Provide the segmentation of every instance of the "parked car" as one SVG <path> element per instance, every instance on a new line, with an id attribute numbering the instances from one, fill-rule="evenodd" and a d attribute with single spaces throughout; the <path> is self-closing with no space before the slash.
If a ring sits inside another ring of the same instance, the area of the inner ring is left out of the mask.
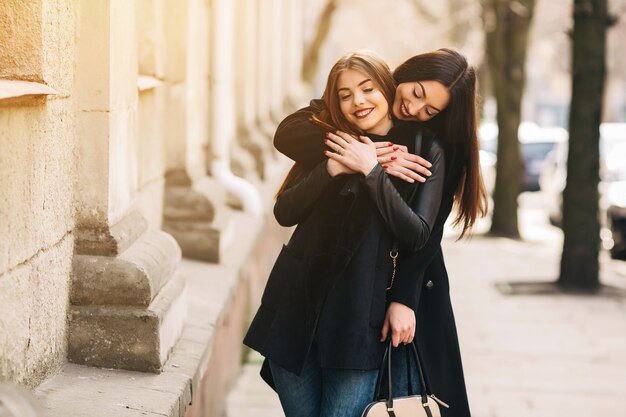
<path id="1" fill-rule="evenodd" d="M 479 152 L 479 157 L 481 172 L 487 193 L 491 196 L 495 185 L 495 170 L 496 156 L 494 153 L 481 149 Z"/>
<path id="2" fill-rule="evenodd" d="M 611 255 L 613 258 L 626 260 L 626 140 L 624 142 L 611 147 L 606 156 L 604 165 L 605 173 L 605 189 L 603 195 L 604 200 L 602 205 L 606 206 L 606 226 L 610 233 L 603 234 L 603 246 L 610 250 Z"/>
<path id="3" fill-rule="evenodd" d="M 538 180 L 550 223 L 556 226 L 560 227 L 562 218 L 562 194 L 566 183 L 568 142 L 562 142 L 555 147 L 546 157 L 540 171 L 539 180 Z"/>
<path id="4" fill-rule="evenodd" d="M 524 172 L 522 182 L 522 191 L 540 191 L 539 178 L 542 166 L 547 155 L 556 148 L 558 144 L 567 142 L 568 138 L 568 133 L 564 128 L 558 127 L 541 127 L 533 123 L 526 122 L 521 124 L 518 133 L 524 165 Z"/>
<path id="5" fill-rule="evenodd" d="M 518 139 L 520 143 L 520 150 L 524 167 L 521 183 L 521 191 L 538 191 L 540 187 L 539 184 L 539 176 L 544 161 L 547 155 L 556 147 L 558 143 L 566 142 L 568 137 L 567 131 L 560 127 L 542 127 L 532 122 L 522 122 L 518 129 Z M 496 123 L 490 122 L 483 122 L 479 129 L 479 134 L 481 145 L 481 150 L 491 154 L 495 157 L 497 153 L 498 127 Z"/>
<path id="6" fill-rule="evenodd" d="M 600 127 L 600 179 L 599 190 L 600 198 L 599 207 L 603 233 L 601 234 L 603 247 L 610 250 L 612 257 L 626 260 L 626 123 L 603 123 Z M 562 221 L 562 193 L 565 187 L 567 175 L 567 159 L 568 145 L 566 141 L 557 145 L 555 149 L 548 154 L 542 166 L 539 181 L 550 221 L 554 225 L 560 226 Z"/>

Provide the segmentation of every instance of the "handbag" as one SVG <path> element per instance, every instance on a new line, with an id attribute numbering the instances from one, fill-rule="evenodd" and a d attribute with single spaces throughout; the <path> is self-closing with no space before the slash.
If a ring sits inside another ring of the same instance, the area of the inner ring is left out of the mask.
<path id="1" fill-rule="evenodd" d="M 417 366 L 416 366 L 422 390 L 421 394 L 416 394 L 412 393 L 410 373 L 411 368 L 409 361 L 410 355 L 407 349 L 407 367 L 409 390 L 407 396 L 393 398 L 392 389 L 391 356 L 392 347 L 390 339 L 386 348 L 379 371 L 375 397 L 374 401 L 367 405 L 361 415 L 361 417 L 441 417 L 439 406 L 450 408 L 447 404 L 437 398 L 430 390 L 425 380 L 422 366 L 417 348 L 414 342 L 411 342 L 410 347 Z M 385 365 L 387 369 L 388 399 L 381 399 L 381 390 Z"/>

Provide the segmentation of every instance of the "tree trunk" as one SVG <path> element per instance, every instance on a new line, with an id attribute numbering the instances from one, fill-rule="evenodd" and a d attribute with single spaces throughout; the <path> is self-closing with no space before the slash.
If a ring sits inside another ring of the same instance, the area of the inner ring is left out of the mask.
<path id="1" fill-rule="evenodd" d="M 592 291 L 599 288 L 599 266 L 598 257 L 600 240 L 599 236 L 600 228 L 598 212 L 599 154 L 599 127 L 601 119 L 605 72 L 606 30 L 608 26 L 607 0 L 575 0 L 574 9 L 572 84 L 572 95 L 569 122 L 569 141 L 567 182 L 563 195 L 563 222 L 564 240 L 558 284 L 562 287 L 568 289 Z"/>
<path id="2" fill-rule="evenodd" d="M 312 85 L 315 80 L 319 63 L 319 56 L 321 49 L 325 42 L 330 30 L 332 17 L 337 7 L 337 0 L 328 0 L 318 20 L 314 37 L 304 54 L 303 79 L 307 84 Z"/>
<path id="3" fill-rule="evenodd" d="M 519 238 L 517 209 L 523 168 L 518 137 L 518 129 L 521 117 L 521 104 L 525 83 L 525 66 L 529 27 L 532 19 L 535 0 L 483 0 L 486 35 L 486 54 L 490 67 L 493 89 L 497 103 L 498 143 L 495 186 L 493 195 L 494 207 L 490 234 Z"/>

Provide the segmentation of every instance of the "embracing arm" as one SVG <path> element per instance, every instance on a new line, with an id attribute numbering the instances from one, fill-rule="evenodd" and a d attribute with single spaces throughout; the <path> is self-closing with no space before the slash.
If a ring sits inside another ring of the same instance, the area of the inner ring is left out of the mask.
<path id="1" fill-rule="evenodd" d="M 311 116 L 320 112 L 323 108 L 323 102 L 320 100 L 312 100 L 309 106 L 301 109 L 288 116 L 279 124 L 274 137 L 274 145 L 277 150 L 293 160 L 309 169 L 313 169 L 318 164 L 325 159 L 323 151 L 327 149 L 324 143 L 326 129 L 310 121 Z"/>
<path id="2" fill-rule="evenodd" d="M 274 215 L 280 225 L 286 227 L 294 226 L 306 218 L 314 204 L 324 191 L 328 185 L 332 182 L 333 178 L 329 173 L 327 167 L 327 161 L 322 161 L 302 179 L 298 182 L 285 190 L 278 197 L 274 206 Z"/>
<path id="3" fill-rule="evenodd" d="M 432 162 L 432 176 L 421 186 L 421 193 L 408 204 L 403 199 L 385 173 L 381 166 L 377 164 L 374 168 L 365 178 L 365 183 L 376 206 L 394 236 L 411 251 L 417 251 L 426 245 L 436 220 L 441 203 L 444 186 L 445 160 L 442 147 L 434 140 L 429 157 Z"/>

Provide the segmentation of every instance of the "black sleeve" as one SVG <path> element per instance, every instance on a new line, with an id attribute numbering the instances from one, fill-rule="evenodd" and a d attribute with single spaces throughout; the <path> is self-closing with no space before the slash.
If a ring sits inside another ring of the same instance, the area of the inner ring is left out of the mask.
<path id="1" fill-rule="evenodd" d="M 454 193 L 445 193 L 433 230 L 427 243 L 422 249 L 417 252 L 408 254 L 402 253 L 399 254 L 397 271 L 393 286 L 389 291 L 387 295 L 387 300 L 399 302 L 412 308 L 416 308 L 424 285 L 425 273 L 438 257 L 443 264 L 443 259 L 441 249 L 441 241 L 443 236 L 445 224 L 454 203 Z"/>
<path id="2" fill-rule="evenodd" d="M 279 224 L 286 227 L 294 226 L 304 220 L 308 215 L 312 207 L 327 187 L 333 180 L 327 170 L 327 159 L 321 162 L 303 178 L 300 181 L 283 191 L 277 199 L 274 206 L 274 215 Z"/>
<path id="3" fill-rule="evenodd" d="M 365 183 L 377 208 L 394 237 L 399 240 L 401 244 L 412 252 L 417 251 L 424 247 L 429 239 L 430 233 L 436 221 L 442 198 L 445 180 L 445 160 L 443 150 L 435 140 L 432 145 L 429 155 L 429 159 L 432 163 L 431 170 L 432 174 L 425 183 L 420 185 L 416 183 L 416 187 L 422 187 L 416 198 L 408 204 L 403 199 L 394 186 L 381 166 L 377 164 L 374 168 L 365 178 Z"/>
<path id="4" fill-rule="evenodd" d="M 304 166 L 308 169 L 312 169 L 327 157 L 323 153 L 327 148 L 324 142 L 326 129 L 310 121 L 311 116 L 320 112 L 323 108 L 323 102 L 320 100 L 312 100 L 309 106 L 301 109 L 288 116 L 279 124 L 274 137 L 274 145 L 277 150 L 291 159 Z"/>

